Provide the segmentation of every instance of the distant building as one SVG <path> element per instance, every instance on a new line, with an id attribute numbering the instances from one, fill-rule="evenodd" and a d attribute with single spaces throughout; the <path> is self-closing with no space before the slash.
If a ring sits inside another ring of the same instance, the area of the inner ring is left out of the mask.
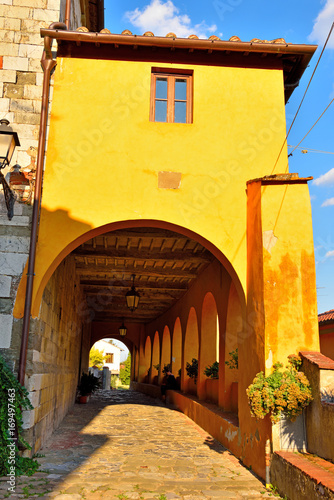
<path id="1" fill-rule="evenodd" d="M 320 349 L 321 353 L 330 358 L 334 360 L 334 309 L 325 312 L 318 315 L 319 325 Z"/>
<path id="2" fill-rule="evenodd" d="M 120 371 L 120 360 L 121 352 L 123 352 L 123 349 L 119 347 L 104 340 L 99 340 L 101 341 L 96 342 L 93 347 L 94 347 L 103 353 L 106 357 L 105 361 L 103 366 L 108 367 L 111 373 L 115 375 L 119 375 Z"/>

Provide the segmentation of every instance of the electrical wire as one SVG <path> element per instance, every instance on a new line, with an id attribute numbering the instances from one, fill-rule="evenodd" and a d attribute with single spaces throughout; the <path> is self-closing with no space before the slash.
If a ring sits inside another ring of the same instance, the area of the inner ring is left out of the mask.
<path id="1" fill-rule="evenodd" d="M 273 170 L 274 171 L 279 160 L 281 154 L 286 143 L 291 130 L 298 115 L 303 102 L 305 98 L 307 92 L 310 86 L 312 80 L 319 64 L 323 54 L 334 27 L 334 22 L 333 22 L 330 29 L 324 45 L 322 50 L 315 67 L 311 76 L 308 84 L 301 101 L 293 119 L 289 129 L 284 140 L 275 163 Z"/>
<path id="2" fill-rule="evenodd" d="M 316 153 L 329 154 L 333 154 L 334 156 L 334 152 L 330 152 L 321 150 L 314 149 L 306 147 L 302 147 L 296 146 L 288 145 L 288 148 L 294 148 L 294 150 L 297 149 L 307 152 Z"/>
<path id="3" fill-rule="evenodd" d="M 321 118 L 325 113 L 333 102 L 334 102 L 334 97 L 331 101 L 319 117 L 316 121 L 308 131 L 305 135 L 289 154 L 288 156 L 292 156 L 293 153 L 297 148 L 303 141 L 315 126 L 319 121 Z"/>

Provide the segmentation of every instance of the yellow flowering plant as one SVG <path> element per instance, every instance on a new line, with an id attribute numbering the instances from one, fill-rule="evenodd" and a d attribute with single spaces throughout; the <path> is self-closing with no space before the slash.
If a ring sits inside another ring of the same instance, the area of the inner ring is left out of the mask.
<path id="1" fill-rule="evenodd" d="M 252 384 L 246 390 L 252 416 L 262 420 L 269 412 L 271 421 L 277 423 L 282 413 L 290 419 L 295 419 L 312 400 L 312 394 L 310 384 L 304 373 L 298 371 L 302 363 L 301 357 L 292 354 L 288 358 L 288 364 L 285 371 L 279 371 L 283 367 L 283 363 L 276 363 L 273 367 L 273 372 L 269 376 L 265 377 L 263 372 L 258 373 L 254 379 Z"/>

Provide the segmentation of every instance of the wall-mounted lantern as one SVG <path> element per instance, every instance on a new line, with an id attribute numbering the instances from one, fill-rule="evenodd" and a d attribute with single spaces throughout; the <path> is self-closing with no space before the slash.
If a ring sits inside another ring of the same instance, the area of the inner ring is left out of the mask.
<path id="1" fill-rule="evenodd" d="M 10 188 L 2 172 L 5 167 L 9 166 L 11 160 L 16 146 L 20 146 L 20 144 L 17 133 L 12 130 L 7 119 L 1 119 L 0 122 L 0 179 L 3 189 L 7 211 L 8 219 L 11 220 L 13 216 L 14 206 L 15 199 L 14 194 Z"/>

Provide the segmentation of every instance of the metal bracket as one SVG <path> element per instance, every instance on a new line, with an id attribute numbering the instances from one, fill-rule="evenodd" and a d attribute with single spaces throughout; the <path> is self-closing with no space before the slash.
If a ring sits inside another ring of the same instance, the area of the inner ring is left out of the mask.
<path id="1" fill-rule="evenodd" d="M 0 180 L 2 184 L 3 188 L 4 195 L 7 211 L 7 215 L 9 220 L 11 220 L 14 214 L 14 209 L 15 197 L 13 192 L 10 188 L 3 174 L 0 169 Z"/>

